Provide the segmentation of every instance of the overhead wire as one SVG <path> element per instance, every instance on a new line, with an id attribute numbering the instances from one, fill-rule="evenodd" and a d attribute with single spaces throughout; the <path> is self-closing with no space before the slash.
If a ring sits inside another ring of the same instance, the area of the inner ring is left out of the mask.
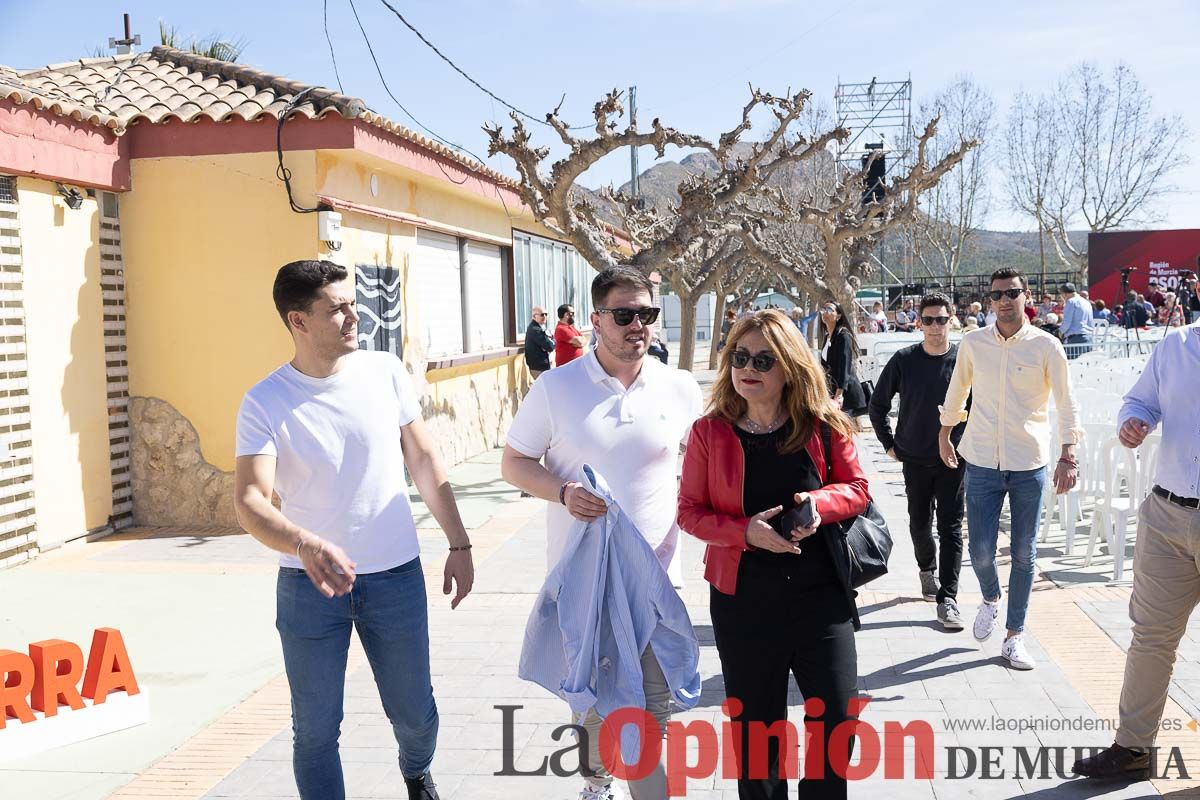
<path id="1" fill-rule="evenodd" d="M 328 0 L 323 0 L 323 24 L 325 36 L 331 57 L 333 69 L 340 93 L 345 94 L 338 69 L 336 57 L 329 31 L 328 20 Z"/>
<path id="2" fill-rule="evenodd" d="M 467 154 L 482 166 L 485 160 L 470 150 L 443 137 L 421 122 L 403 105 L 390 88 L 375 54 L 370 39 L 360 18 L 353 0 L 348 0 L 358 27 L 363 37 L 377 74 L 386 93 L 410 120 L 434 139 L 446 146 Z M 447 180 L 457 185 L 463 185 L 468 181 L 467 177 L 460 180 L 454 178 L 436 158 L 434 162 Z M 494 190 L 504 209 L 506 215 L 512 222 L 513 218 L 499 186 L 493 186 Z M 334 48 L 330 40 L 331 54 Z"/>
<path id="3" fill-rule="evenodd" d="M 464 152 L 482 164 L 485 160 L 466 148 L 444 138 L 422 123 L 406 108 L 391 90 L 383 73 L 366 30 L 362 23 L 353 0 L 348 0 L 354 16 L 370 55 L 376 71 L 386 93 L 407 117 L 415 124 L 436 140 L 448 147 Z M 459 185 L 466 182 L 466 179 L 459 181 L 450 176 L 439 162 L 439 167 L 448 180 Z"/>
<path id="4" fill-rule="evenodd" d="M 423 43 L 465 79 L 494 100 L 500 103 L 515 113 L 531 121 L 550 127 L 555 127 L 545 120 L 529 113 L 512 104 L 484 86 L 447 56 L 411 23 L 387 0 L 379 0 L 386 7 Z M 581 130 L 595 127 L 593 125 L 570 126 L 566 130 Z"/>

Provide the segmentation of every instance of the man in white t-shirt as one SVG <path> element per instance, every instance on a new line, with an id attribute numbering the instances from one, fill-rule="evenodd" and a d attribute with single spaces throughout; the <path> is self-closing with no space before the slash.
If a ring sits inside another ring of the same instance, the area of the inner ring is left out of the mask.
<path id="1" fill-rule="evenodd" d="M 399 747 L 399 763 L 410 800 L 439 800 L 428 769 L 434 756 L 439 720 L 430 678 L 427 602 L 405 467 L 450 543 L 442 592 L 456 588 L 452 609 L 470 592 L 474 577 L 470 547 L 445 470 L 421 418 L 419 401 L 403 363 L 391 353 L 359 351 L 354 280 L 343 267 L 326 261 L 297 261 L 280 268 L 273 287 L 274 305 L 294 339 L 295 357 L 247 391 L 238 415 L 234 503 L 240 525 L 262 543 L 282 553 L 277 584 L 277 617 L 293 711 L 293 766 L 299 794 L 305 800 L 343 800 L 345 793 L 338 747 L 348 649 L 352 627 L 357 629 Z M 279 510 L 271 503 L 273 491 L 283 501 Z"/>
<path id="2" fill-rule="evenodd" d="M 694 422 L 702 413 L 702 393 L 693 375 L 645 357 L 660 309 L 652 306 L 652 285 L 643 274 L 628 268 L 613 268 L 596 275 L 591 288 L 594 309 L 591 319 L 599 344 L 579 359 L 546 374 L 533 384 L 510 428 L 502 461 L 502 474 L 509 483 L 547 501 L 548 566 L 552 568 L 562 554 L 575 519 L 587 521 L 607 512 L 604 503 L 583 489 L 578 480 L 584 462 L 592 466 L 609 484 L 613 497 L 646 538 L 675 585 L 681 584 L 678 557 L 679 530 L 676 522 L 678 454 Z M 590 777 L 580 797 L 587 800 L 606 800 L 615 797 L 612 781 L 599 756 L 599 733 L 603 720 L 593 711 L 581 722 L 588 733 Z M 642 660 L 647 709 L 666 730 L 670 692 L 654 654 L 648 649 Z M 634 800 L 660 800 L 667 795 L 661 767 L 644 780 L 632 782 Z"/>

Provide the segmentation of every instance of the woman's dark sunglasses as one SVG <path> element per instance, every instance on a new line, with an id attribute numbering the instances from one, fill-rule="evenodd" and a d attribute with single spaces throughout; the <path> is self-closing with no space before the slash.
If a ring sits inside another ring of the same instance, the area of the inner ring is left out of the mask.
<path id="1" fill-rule="evenodd" d="M 596 309 L 596 312 L 602 314 L 606 313 L 611 314 L 614 321 L 618 326 L 624 327 L 631 324 L 635 316 L 640 320 L 643 325 L 651 325 L 658 319 L 661 309 L 657 307 L 644 307 L 637 309 L 624 308 L 608 309 Z"/>
<path id="2" fill-rule="evenodd" d="M 948 316 L 923 316 L 921 317 L 922 323 L 926 326 L 931 326 L 935 325 L 940 326 L 944 326 L 948 324 L 950 319 Z"/>
<path id="3" fill-rule="evenodd" d="M 1023 294 L 1025 290 L 1021 288 L 1012 288 L 1005 290 L 992 290 L 988 292 L 988 296 L 994 301 L 999 301 L 1004 296 L 1014 300 L 1018 298 Z"/>
<path id="4" fill-rule="evenodd" d="M 730 361 L 733 367 L 737 369 L 742 369 L 746 368 L 747 364 L 751 364 L 754 370 L 761 373 L 765 373 L 770 371 L 778 360 L 776 357 L 768 353 L 760 353 L 753 356 L 745 350 L 738 349 L 732 352 L 730 357 Z"/>

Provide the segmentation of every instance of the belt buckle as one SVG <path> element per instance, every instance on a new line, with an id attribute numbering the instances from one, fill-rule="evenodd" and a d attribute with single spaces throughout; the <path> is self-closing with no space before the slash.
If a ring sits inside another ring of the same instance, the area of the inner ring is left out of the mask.
<path id="1" fill-rule="evenodd" d="M 1160 494 L 1171 503 L 1183 508 L 1194 510 L 1200 508 L 1200 499 L 1196 498 L 1186 498 L 1173 493 L 1160 486 L 1156 486 L 1155 489 L 1159 490 Z"/>

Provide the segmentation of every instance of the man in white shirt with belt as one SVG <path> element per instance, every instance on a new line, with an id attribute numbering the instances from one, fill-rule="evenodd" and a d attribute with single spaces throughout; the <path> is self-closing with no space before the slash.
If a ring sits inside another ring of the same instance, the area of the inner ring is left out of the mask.
<path id="1" fill-rule="evenodd" d="M 702 411 L 702 394 L 694 376 L 645 357 L 660 310 L 652 305 L 653 285 L 637 270 L 620 267 L 599 272 L 592 284 L 592 323 L 599 342 L 579 359 L 543 375 L 530 389 L 510 428 L 502 461 L 502 475 L 510 484 L 547 501 L 548 566 L 553 568 L 562 554 L 574 520 L 591 520 L 607 512 L 604 503 L 582 488 L 577 479 L 585 462 L 608 481 L 613 497 L 646 538 L 675 585 L 680 585 L 679 530 L 676 522 L 678 449 Z M 619 796 L 599 754 L 601 718 L 591 711 L 582 723 L 588 734 L 590 771 L 580 800 L 608 800 Z M 669 717 L 670 689 L 650 648 L 642 658 L 646 707 L 664 729 Z M 630 784 L 634 800 L 665 800 L 666 776 L 660 767 L 647 778 Z"/>
<path id="2" fill-rule="evenodd" d="M 1032 669 L 1036 664 L 1025 647 L 1022 636 L 1034 576 L 1037 536 L 1050 452 L 1049 398 L 1053 394 L 1058 413 L 1061 453 L 1052 476 L 1056 493 L 1068 492 L 1077 481 L 1076 445 L 1084 435 L 1071 389 L 1066 356 L 1059 340 L 1029 324 L 1024 308 L 1029 296 L 1026 278 L 1018 269 L 1004 268 L 992 273 L 990 295 L 997 322 L 963 337 L 943 407 L 939 447 L 943 462 L 956 469 L 959 458 L 949 436 L 966 415 L 968 423 L 958 449 L 966 463 L 964 476 L 971 561 L 984 596 L 972 629 L 980 642 L 991 637 L 998 619 L 1001 593 L 996 561 L 1000 515 L 1006 495 L 1011 509 L 1011 560 L 1006 639 L 1000 651 L 1014 669 Z M 968 396 L 972 398 L 971 414 L 965 415 Z"/>
<path id="3" fill-rule="evenodd" d="M 1075 762 L 1074 773 L 1099 778 L 1145 774 L 1164 708 L 1179 643 L 1186 630 L 1190 615 L 1200 602 L 1200 392 L 1196 391 L 1200 365 L 1200 322 L 1170 331 L 1153 350 L 1148 363 L 1137 383 L 1126 395 L 1118 419 L 1120 442 L 1130 448 L 1138 448 L 1157 425 L 1163 425 L 1154 485 L 1140 507 L 1132 593 L 1128 609 L 1133 625 L 1119 707 L 1120 721 L 1113 746 L 1095 756 Z"/>

